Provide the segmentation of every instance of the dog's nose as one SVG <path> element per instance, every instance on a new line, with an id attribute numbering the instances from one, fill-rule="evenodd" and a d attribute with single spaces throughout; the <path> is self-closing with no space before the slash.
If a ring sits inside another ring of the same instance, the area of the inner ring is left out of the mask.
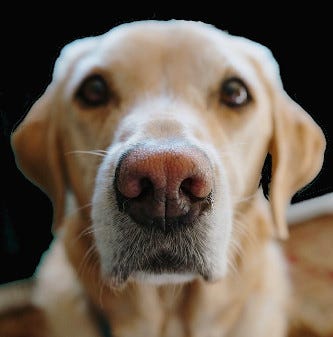
<path id="1" fill-rule="evenodd" d="M 127 213 L 136 223 L 146 226 L 155 226 L 167 230 L 179 226 L 191 224 L 210 206 L 213 183 L 212 169 L 208 157 L 199 149 L 190 145 L 156 146 L 137 146 L 122 157 L 117 167 L 115 183 L 118 203 L 120 210 Z"/>

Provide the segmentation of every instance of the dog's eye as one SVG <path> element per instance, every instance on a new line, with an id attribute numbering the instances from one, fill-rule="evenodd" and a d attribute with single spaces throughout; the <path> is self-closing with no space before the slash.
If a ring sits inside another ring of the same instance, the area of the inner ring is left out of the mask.
<path id="1" fill-rule="evenodd" d="M 221 102 L 225 104 L 230 107 L 236 107 L 245 105 L 250 99 L 250 95 L 247 88 L 243 82 L 243 81 L 237 78 L 231 78 L 223 82 L 222 87 L 221 85 L 220 98 Z"/>
<path id="2" fill-rule="evenodd" d="M 96 107 L 101 105 L 105 105 L 109 101 L 110 95 L 109 89 L 105 81 L 102 76 L 98 75 L 92 75 L 85 79 L 79 88 L 77 92 L 76 97 L 85 105 L 89 107 Z"/>

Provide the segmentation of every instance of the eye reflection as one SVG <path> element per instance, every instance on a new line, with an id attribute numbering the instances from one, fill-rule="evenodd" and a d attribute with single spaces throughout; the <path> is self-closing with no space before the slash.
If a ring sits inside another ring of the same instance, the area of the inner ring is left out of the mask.
<path id="1" fill-rule="evenodd" d="M 221 102 L 225 104 L 230 107 L 236 107 L 245 105 L 250 100 L 250 96 L 247 88 L 243 82 L 243 81 L 237 78 L 231 78 L 223 82 L 222 87 L 221 85 L 220 98 Z"/>
<path id="2" fill-rule="evenodd" d="M 110 92 L 107 84 L 103 77 L 99 75 L 91 75 L 83 81 L 76 94 L 76 96 L 85 106 L 90 107 L 96 107 L 107 104 L 110 98 Z"/>

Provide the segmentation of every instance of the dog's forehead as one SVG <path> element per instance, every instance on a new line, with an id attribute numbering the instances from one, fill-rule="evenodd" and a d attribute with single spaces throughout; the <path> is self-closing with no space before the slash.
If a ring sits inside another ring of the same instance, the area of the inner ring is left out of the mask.
<path id="1" fill-rule="evenodd" d="M 107 66 L 111 64 L 125 64 L 128 69 L 132 65 L 133 67 L 152 62 L 156 66 L 163 63 L 163 60 L 169 64 L 182 64 L 182 67 L 197 65 L 198 69 L 207 65 L 227 63 L 233 65 L 251 66 L 247 54 L 249 49 L 255 50 L 254 55 L 263 48 L 250 40 L 240 38 L 232 35 L 209 24 L 201 22 L 177 20 L 161 21 L 149 20 L 122 24 L 101 35 L 86 38 L 72 42 L 64 48 L 57 62 L 55 70 L 55 77 L 64 77 L 75 64 L 84 63 L 80 70 L 98 65 Z"/>
<path id="2" fill-rule="evenodd" d="M 104 37 L 103 42 L 107 45 L 117 45 L 117 49 L 122 44 L 128 42 L 134 47 L 142 45 L 149 46 L 151 43 L 153 47 L 159 46 L 167 48 L 171 48 L 176 45 L 186 43 L 195 45 L 203 43 L 214 45 L 217 42 L 225 41 L 231 38 L 229 34 L 212 26 L 212 25 L 201 22 L 177 20 L 163 21 L 148 21 L 135 22 L 119 25 L 103 35 Z"/>
<path id="3" fill-rule="evenodd" d="M 120 58 L 125 62 L 129 61 L 125 58 L 130 58 L 133 62 L 134 60 L 153 61 L 157 64 L 166 60 L 170 63 L 177 58 L 176 64 L 186 59 L 190 62 L 194 62 L 199 59 L 201 62 L 208 61 L 211 65 L 214 58 L 227 58 L 233 48 L 232 38 L 229 34 L 210 25 L 200 22 L 171 20 L 173 21 L 147 21 L 121 25 L 105 34 L 100 43 L 100 51 L 106 61 Z M 182 67 L 186 66 L 185 62 Z"/>

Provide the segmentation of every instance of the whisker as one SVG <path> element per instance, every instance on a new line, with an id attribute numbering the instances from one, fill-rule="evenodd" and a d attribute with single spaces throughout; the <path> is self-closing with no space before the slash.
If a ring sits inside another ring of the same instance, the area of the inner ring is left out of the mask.
<path id="1" fill-rule="evenodd" d="M 99 149 L 98 150 L 94 150 L 94 151 L 102 153 L 107 154 L 110 152 L 105 150 Z"/>
<path id="2" fill-rule="evenodd" d="M 89 203 L 88 203 L 84 205 L 79 207 L 75 206 L 71 209 L 70 208 L 70 213 L 73 214 L 79 213 L 81 211 L 92 206 L 94 204 L 91 202 Z"/>
<path id="3" fill-rule="evenodd" d="M 103 308 L 104 307 L 103 302 L 103 293 L 106 287 L 106 285 L 102 278 L 100 277 L 98 278 L 99 290 L 99 303 L 101 308 Z"/>
<path id="4" fill-rule="evenodd" d="M 75 150 L 67 152 L 66 151 L 65 155 L 76 154 L 85 154 L 94 155 L 98 156 L 105 157 L 108 152 L 103 150 Z"/>
<path id="5" fill-rule="evenodd" d="M 244 245 L 248 245 L 253 248 L 257 243 L 257 238 L 255 234 L 251 231 L 251 227 L 247 225 L 245 219 L 237 219 L 237 216 L 243 216 L 237 213 L 233 221 L 234 225 L 232 230 L 234 235 L 232 240 L 230 242 L 230 255 L 227 261 L 232 264 L 236 264 L 237 257 L 243 260 L 244 254 Z"/>
<path id="6" fill-rule="evenodd" d="M 82 229 L 75 238 L 73 242 L 74 243 L 76 243 L 81 239 L 86 236 L 88 236 L 94 233 L 104 229 L 103 226 L 97 227 L 96 225 L 92 225 L 92 224 L 87 227 Z"/>
<path id="7" fill-rule="evenodd" d="M 252 193 L 254 194 L 241 198 L 237 199 L 236 197 L 233 201 L 235 205 L 237 205 L 243 203 L 248 203 L 252 201 L 257 195 L 257 192 Z"/>
<path id="8" fill-rule="evenodd" d="M 95 227 L 97 226 L 89 226 L 89 227 L 84 229 L 78 236 L 78 240 L 79 239 L 85 236 L 93 235 L 95 233 L 99 232 L 104 231 L 106 230 L 105 226 Z"/>
<path id="9" fill-rule="evenodd" d="M 83 275 L 85 273 L 86 269 L 87 266 L 89 262 L 92 262 L 93 265 L 96 261 L 95 259 L 91 261 L 91 259 L 95 257 L 94 254 L 95 252 L 96 254 L 96 248 L 94 244 L 92 244 L 88 249 L 80 262 L 79 266 L 78 267 L 78 273 L 79 275 Z"/>

